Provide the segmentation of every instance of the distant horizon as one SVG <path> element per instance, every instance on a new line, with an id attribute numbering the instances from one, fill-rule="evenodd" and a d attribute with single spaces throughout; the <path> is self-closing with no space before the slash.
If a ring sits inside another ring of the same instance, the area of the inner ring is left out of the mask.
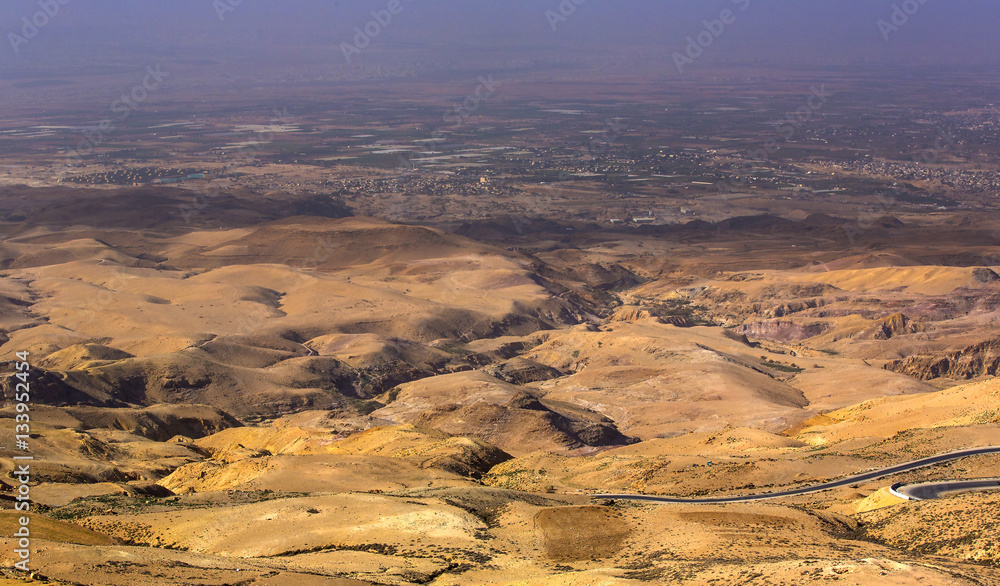
<path id="1" fill-rule="evenodd" d="M 866 66 L 873 65 L 981 67 L 1000 64 L 1000 12 L 983 0 L 857 0 L 807 5 L 791 0 L 716 0 L 694 4 L 673 1 L 621 0 L 612 4 L 604 0 L 512 0 L 500 6 L 481 0 L 435 2 L 433 6 L 410 0 L 294 1 L 179 0 L 166 5 L 121 0 L 16 0 L 0 6 L 0 72 L 89 63 L 110 65 L 151 61 L 236 59 L 241 56 L 279 67 L 315 64 L 335 68 L 378 66 L 396 62 L 433 61 L 438 69 L 494 59 L 532 59 L 557 62 L 589 54 L 645 52 L 670 70 L 677 56 L 699 52 L 691 43 L 702 35 L 704 63 L 715 65 L 759 64 L 774 67 Z M 364 49 L 346 60 L 344 44 L 352 45 L 377 14 L 388 14 L 391 7 L 396 13 L 368 30 L 377 34 Z M 731 11 L 728 24 L 718 25 L 726 11 Z"/>

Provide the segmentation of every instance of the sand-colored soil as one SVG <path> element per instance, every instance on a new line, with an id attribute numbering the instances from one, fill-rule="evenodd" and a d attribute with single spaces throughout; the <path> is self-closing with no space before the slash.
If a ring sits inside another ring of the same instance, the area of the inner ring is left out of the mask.
<path id="1" fill-rule="evenodd" d="M 168 222 L 127 226 L 125 209 L 97 228 L 77 224 L 68 210 L 50 209 L 51 225 L 20 226 L 0 243 L 0 360 L 31 351 L 34 564 L 51 584 L 355 585 L 610 584 L 1000 584 L 994 540 L 997 496 L 988 492 L 914 504 L 887 494 L 888 483 L 1000 476 L 1000 459 L 982 456 L 787 500 L 724 506 L 634 504 L 591 499 L 592 492 L 637 492 L 688 497 L 748 494 L 805 486 L 941 452 L 996 443 L 998 391 L 993 360 L 1000 287 L 985 267 L 934 265 L 907 236 L 885 251 L 848 251 L 787 245 L 805 236 L 788 225 L 764 219 L 710 234 L 695 227 L 659 232 L 544 231 L 485 243 L 437 228 L 358 218 L 278 217 L 248 205 L 226 228 L 184 227 Z M 0 434 L 15 435 L 17 378 L 0 374 Z M 0 445 L 3 496 L 12 497 L 13 445 Z M 0 539 L 0 564 L 11 564 L 12 541 Z M 105 200 L 84 189 L 84 202 Z M 13 516 L 0 518 L 8 536 Z M 471 224 L 454 230 L 475 237 Z"/>

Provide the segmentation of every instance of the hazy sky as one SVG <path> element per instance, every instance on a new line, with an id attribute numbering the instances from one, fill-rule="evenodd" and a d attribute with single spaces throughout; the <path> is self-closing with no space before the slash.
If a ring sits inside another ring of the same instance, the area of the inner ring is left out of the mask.
<path id="1" fill-rule="evenodd" d="M 982 65 L 1000 60 L 1000 7 L 992 0 L 400 0 L 402 8 L 372 41 L 373 49 L 350 63 L 355 66 L 387 59 L 415 59 L 421 49 L 438 51 L 436 59 L 459 63 L 484 49 L 498 56 L 510 51 L 522 58 L 535 52 L 547 58 L 571 58 L 581 52 L 647 51 L 664 56 L 685 52 L 689 40 L 706 30 L 703 22 L 717 19 L 728 8 L 734 15 L 706 52 L 706 62 L 796 64 L 876 63 Z M 0 73 L 63 62 L 117 65 L 171 57 L 211 61 L 233 55 L 291 64 L 318 62 L 346 66 L 342 43 L 354 43 L 355 27 L 363 28 L 373 19 L 371 11 L 385 10 L 393 0 L 3 0 L 0 4 L 0 28 L 5 42 L 0 47 Z M 67 2 L 53 18 L 39 16 L 41 5 Z M 23 30 L 24 18 L 48 21 L 36 31 Z M 893 23 L 894 6 L 910 9 L 905 21 L 898 10 Z M 894 27 L 879 26 L 880 19 Z"/>

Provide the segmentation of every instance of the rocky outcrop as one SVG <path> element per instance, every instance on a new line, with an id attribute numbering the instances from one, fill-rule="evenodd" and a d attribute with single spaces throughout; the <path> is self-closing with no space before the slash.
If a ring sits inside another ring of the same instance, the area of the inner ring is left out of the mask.
<path id="1" fill-rule="evenodd" d="M 823 306 L 826 302 L 822 299 L 817 298 L 807 300 L 787 302 L 767 309 L 757 309 L 760 317 L 765 319 L 780 318 L 805 311 L 809 309 L 814 309 Z"/>
<path id="2" fill-rule="evenodd" d="M 759 345 L 750 341 L 746 335 L 738 333 L 730 329 L 724 329 L 722 332 L 723 336 L 727 338 L 738 342 L 750 347 L 756 347 Z"/>
<path id="3" fill-rule="evenodd" d="M 514 358 L 502 363 L 484 368 L 483 371 L 495 378 L 514 385 L 522 385 L 534 382 L 554 379 L 566 375 L 561 371 L 555 368 L 522 358 Z"/>
<path id="4" fill-rule="evenodd" d="M 996 376 L 1000 370 L 1000 336 L 949 354 L 943 357 L 920 355 L 893 361 L 885 365 L 885 369 L 904 374 L 923 380 L 930 380 L 938 378 L 945 378 L 957 380 L 967 380 L 985 376 Z"/>
<path id="5" fill-rule="evenodd" d="M 624 445 L 638 441 L 622 434 L 610 418 L 600 413 L 565 401 L 549 400 L 536 391 L 499 380 L 482 371 L 470 371 L 441 376 L 405 384 L 384 397 L 385 407 L 373 412 L 371 416 L 399 424 L 408 424 L 487 442 L 515 456 L 539 450 L 560 451 L 592 446 Z"/>
<path id="6" fill-rule="evenodd" d="M 36 404 L 56 406 L 79 405 L 88 405 L 102 407 L 128 407 L 129 404 L 105 392 L 82 390 L 68 380 L 65 374 L 36 368 L 31 379 L 31 400 Z M 0 376 L 0 398 L 5 406 L 17 403 L 16 399 L 19 394 L 17 385 L 22 382 L 9 372 L 6 376 Z"/>
<path id="7" fill-rule="evenodd" d="M 688 318 L 684 316 L 667 316 L 658 318 L 661 323 L 677 327 L 684 328 L 694 327 L 696 324 Z"/>
<path id="8" fill-rule="evenodd" d="M 987 268 L 976 268 L 973 272 L 973 276 L 976 281 L 980 283 L 986 284 L 1000 282 L 1000 275 L 991 269 Z"/>
<path id="9" fill-rule="evenodd" d="M 890 339 L 898 335 L 917 332 L 918 329 L 907 316 L 901 313 L 897 313 L 877 321 L 871 328 L 864 331 L 859 337 L 863 339 L 886 340 Z"/>
<path id="10" fill-rule="evenodd" d="M 630 306 L 619 307 L 615 312 L 608 320 L 612 322 L 638 322 L 644 320 L 654 318 L 654 312 L 640 306 Z M 685 315 L 660 315 L 655 317 L 661 323 L 685 328 L 695 326 L 694 322 Z"/>
<path id="11" fill-rule="evenodd" d="M 119 429 L 155 441 L 166 441 L 176 436 L 182 436 L 190 438 L 201 438 L 234 427 L 242 427 L 242 423 L 227 413 L 214 407 L 203 405 L 156 405 L 143 409 L 114 409 L 91 407 L 67 407 L 66 412 L 81 423 L 82 429 Z"/>
<path id="12" fill-rule="evenodd" d="M 589 263 L 575 268 L 571 271 L 571 275 L 591 286 L 606 291 L 616 291 L 634 287 L 644 282 L 644 279 L 627 269 L 617 264 L 611 264 L 607 265 L 594 263 Z"/>
<path id="13" fill-rule="evenodd" d="M 652 315 L 650 311 L 639 306 L 627 305 L 617 309 L 609 319 L 612 322 L 635 322 L 646 319 L 650 319 Z"/>
<path id="14" fill-rule="evenodd" d="M 783 320 L 769 320 L 767 321 L 755 321 L 749 322 L 737 328 L 736 332 L 753 339 L 762 339 L 782 342 L 799 341 L 823 334 L 830 329 L 830 324 L 819 322 L 805 324 Z"/>

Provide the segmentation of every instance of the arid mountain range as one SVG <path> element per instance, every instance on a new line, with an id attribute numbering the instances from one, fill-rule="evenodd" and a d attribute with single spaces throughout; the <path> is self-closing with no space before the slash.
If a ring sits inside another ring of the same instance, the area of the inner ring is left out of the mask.
<path id="1" fill-rule="evenodd" d="M 919 503 L 902 501 L 886 490 L 891 482 L 1000 477 L 997 457 L 980 456 L 832 491 L 754 504 L 668 506 L 590 499 L 595 492 L 628 492 L 689 497 L 756 493 L 803 486 L 943 452 L 997 443 L 1000 286 L 994 216 L 987 214 L 883 218 L 861 237 L 845 238 L 846 216 L 816 215 L 796 219 L 748 214 L 723 221 L 622 229 L 553 221 L 493 219 L 441 227 L 361 217 L 336 200 L 290 197 L 288 202 L 237 191 L 185 222 L 183 188 L 126 189 L 21 188 L 2 199 L 3 239 L 0 245 L 0 355 L 5 361 L 26 350 L 31 356 L 36 557 L 43 584 L 91 584 L 564 584 L 717 583 L 999 584 L 995 494 L 984 492 Z M 15 409 L 0 411 L 5 436 L 14 437 Z M 10 406 L 18 380 L 7 372 L 1 387 Z M 12 512 L 0 514 L 5 536 L 16 526 Z M 8 538 L 0 559 L 12 564 Z"/>

